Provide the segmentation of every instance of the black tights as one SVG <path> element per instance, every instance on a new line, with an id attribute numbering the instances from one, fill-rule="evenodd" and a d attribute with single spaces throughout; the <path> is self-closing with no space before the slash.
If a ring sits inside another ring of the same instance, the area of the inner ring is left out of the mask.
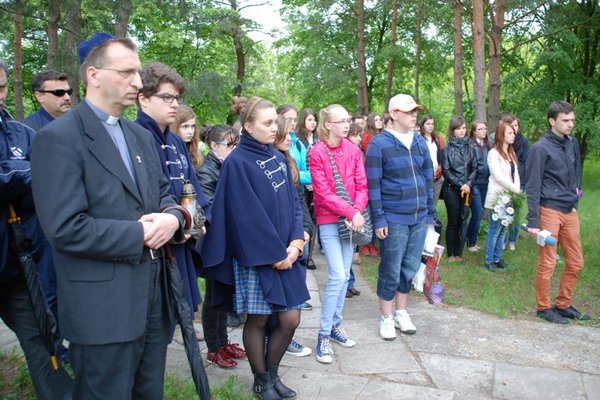
<path id="1" fill-rule="evenodd" d="M 278 313 L 278 324 L 270 330 L 268 345 L 265 358 L 265 336 L 267 333 L 267 326 L 270 315 L 252 314 L 248 314 L 243 331 L 243 341 L 247 356 L 249 362 L 253 373 L 260 374 L 267 372 L 267 367 L 278 366 L 300 322 L 300 310 L 291 310 Z"/>

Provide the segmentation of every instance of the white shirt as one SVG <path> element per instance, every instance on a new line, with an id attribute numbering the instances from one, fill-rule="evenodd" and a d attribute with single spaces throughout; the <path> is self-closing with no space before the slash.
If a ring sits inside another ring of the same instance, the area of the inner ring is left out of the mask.
<path id="1" fill-rule="evenodd" d="M 406 133 L 401 133 L 390 128 L 387 128 L 388 131 L 403 144 L 406 148 L 410 150 L 411 146 L 414 136 L 414 132 L 411 130 Z"/>
<path id="2" fill-rule="evenodd" d="M 431 159 L 433 164 L 433 168 L 434 172 L 436 171 L 438 167 L 438 163 L 437 156 L 438 148 L 433 138 L 429 139 L 424 136 L 423 137 L 426 141 L 429 151 Z"/>

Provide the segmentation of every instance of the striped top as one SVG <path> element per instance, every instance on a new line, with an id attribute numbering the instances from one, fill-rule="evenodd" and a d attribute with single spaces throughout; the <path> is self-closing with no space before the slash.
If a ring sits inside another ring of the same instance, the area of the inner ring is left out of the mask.
<path id="1" fill-rule="evenodd" d="M 433 199 L 433 165 L 426 142 L 420 135 L 414 135 L 409 149 L 388 131 L 385 130 L 371 140 L 366 156 L 366 170 L 372 218 L 375 229 L 386 227 L 390 223 L 412 225 L 427 217 L 427 223 L 432 224 L 435 213 L 435 207 Z"/>

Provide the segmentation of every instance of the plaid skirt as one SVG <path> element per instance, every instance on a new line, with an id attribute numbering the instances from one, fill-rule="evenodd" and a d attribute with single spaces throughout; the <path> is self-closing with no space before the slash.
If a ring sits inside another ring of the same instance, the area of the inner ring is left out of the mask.
<path id="1" fill-rule="evenodd" d="M 234 260 L 234 272 L 236 288 L 235 293 L 235 307 L 238 314 L 244 313 L 253 314 L 271 314 L 272 310 L 270 305 L 264 297 L 260 284 L 258 273 L 255 267 L 242 266 Z"/>
<path id="2" fill-rule="evenodd" d="M 261 288 L 257 267 L 242 266 L 238 262 L 234 260 L 234 273 L 236 289 L 235 292 L 235 309 L 238 314 L 246 313 L 251 314 L 259 314 L 268 315 L 274 312 L 270 304 L 265 298 Z M 285 309 L 277 310 L 277 312 L 301 308 L 302 303 Z"/>

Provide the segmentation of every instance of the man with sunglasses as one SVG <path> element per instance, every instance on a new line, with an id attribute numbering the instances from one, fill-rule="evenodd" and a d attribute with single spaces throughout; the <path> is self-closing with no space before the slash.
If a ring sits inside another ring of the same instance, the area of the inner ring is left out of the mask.
<path id="1" fill-rule="evenodd" d="M 51 70 L 40 73 L 33 78 L 31 86 L 35 97 L 42 107 L 39 110 L 31 114 L 25 119 L 24 123 L 30 126 L 37 131 L 46 125 L 70 110 L 72 105 L 70 96 L 73 92 L 68 83 L 66 74 Z"/>
<path id="2" fill-rule="evenodd" d="M 4 108 L 8 92 L 8 68 L 0 59 L 0 318 L 15 334 L 19 340 L 27 363 L 27 367 L 38 399 L 65 399 L 70 398 L 72 382 L 69 376 L 62 367 L 55 371 L 51 364 L 51 359 L 34 316 L 36 306 L 32 302 L 17 252 L 14 246 L 15 238 L 9 224 L 9 204 L 13 207 L 28 238 L 31 242 L 32 255 L 39 272 L 46 271 L 52 267 L 52 259 L 51 250 L 43 234 L 33 206 L 31 187 L 31 143 L 35 135 L 33 129 L 13 119 Z"/>

